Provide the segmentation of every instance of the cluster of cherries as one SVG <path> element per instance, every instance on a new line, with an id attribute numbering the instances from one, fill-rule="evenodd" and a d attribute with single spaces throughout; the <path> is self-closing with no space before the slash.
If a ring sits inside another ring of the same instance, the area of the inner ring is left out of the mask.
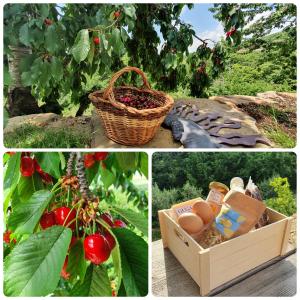
<path id="1" fill-rule="evenodd" d="M 140 110 L 145 109 L 150 109 L 157 108 L 159 105 L 155 103 L 152 99 L 138 95 L 126 95 L 128 96 L 123 96 L 118 99 L 118 101 L 128 106 L 133 107 Z"/>
<path id="2" fill-rule="evenodd" d="M 84 246 L 85 258 L 90 261 L 94 264 L 98 265 L 106 261 L 109 257 L 116 244 L 115 238 L 102 226 L 99 228 L 99 232 L 89 235 L 85 238 L 83 244 Z M 45 212 L 42 216 L 40 220 L 40 226 L 44 229 L 48 228 L 52 226 L 57 225 L 65 226 L 69 228 L 74 232 L 76 225 L 76 210 L 68 207 L 60 207 L 49 212 Z M 126 224 L 121 220 L 117 219 L 113 220 L 112 216 L 108 213 L 102 213 L 100 216 L 101 219 L 106 222 L 108 226 L 113 228 L 120 227 L 126 227 Z M 70 275 L 67 271 L 68 261 L 68 257 L 67 255 L 61 272 L 61 276 L 65 279 L 69 279 Z M 69 248 L 70 248 L 76 243 L 77 239 L 74 235 L 72 237 Z"/>
<path id="3" fill-rule="evenodd" d="M 106 168 L 105 167 L 105 164 L 103 162 L 107 157 L 109 153 L 107 152 L 96 152 L 94 153 L 89 153 L 84 155 L 84 164 L 85 168 L 89 168 L 93 167 L 93 166 L 97 161 L 101 161 L 102 163 L 102 167 Z"/>

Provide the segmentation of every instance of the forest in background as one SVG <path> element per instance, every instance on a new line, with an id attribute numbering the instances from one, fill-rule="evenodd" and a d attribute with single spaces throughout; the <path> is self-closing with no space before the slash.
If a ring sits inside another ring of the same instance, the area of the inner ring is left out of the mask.
<path id="1" fill-rule="evenodd" d="M 259 152 L 253 153 L 241 153 L 237 152 L 225 153 L 213 153 L 209 152 L 199 153 L 195 152 L 191 153 L 156 153 L 153 155 L 152 172 L 153 181 L 152 200 L 152 217 L 153 239 L 160 238 L 158 217 L 157 212 L 162 209 L 169 209 L 173 204 L 198 197 L 202 197 L 205 199 L 209 191 L 208 185 L 212 181 L 219 181 L 229 186 L 231 178 L 238 176 L 242 178 L 246 184 L 250 176 L 254 182 L 258 186 L 267 205 L 287 215 L 293 215 L 296 211 L 296 155 L 292 153 L 263 153 Z"/>

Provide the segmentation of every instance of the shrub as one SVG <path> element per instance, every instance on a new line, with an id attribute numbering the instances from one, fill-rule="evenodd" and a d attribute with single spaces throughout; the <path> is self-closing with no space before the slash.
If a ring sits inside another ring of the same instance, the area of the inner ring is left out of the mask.
<path id="1" fill-rule="evenodd" d="M 273 188 L 277 195 L 276 197 L 268 199 L 266 202 L 267 206 L 274 209 L 279 212 L 284 214 L 288 216 L 290 216 L 296 213 L 296 201 L 295 196 L 291 190 L 290 187 L 289 183 L 287 178 L 278 177 L 273 179 L 272 179 L 269 184 Z"/>

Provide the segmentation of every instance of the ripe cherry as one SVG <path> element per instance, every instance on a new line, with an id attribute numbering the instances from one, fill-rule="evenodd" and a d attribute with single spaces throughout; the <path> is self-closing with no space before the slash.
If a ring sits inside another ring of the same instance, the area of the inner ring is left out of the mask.
<path id="1" fill-rule="evenodd" d="M 62 277 L 66 280 L 68 280 L 70 276 L 70 273 L 67 272 L 68 260 L 68 256 L 66 256 L 66 259 L 65 259 L 63 267 L 61 271 L 61 275 L 60 273 L 61 277 Z"/>
<path id="2" fill-rule="evenodd" d="M 96 152 L 94 155 L 95 160 L 98 161 L 102 161 L 106 159 L 109 153 L 107 152 Z"/>
<path id="3" fill-rule="evenodd" d="M 53 24 L 53 21 L 50 19 L 46 18 L 44 21 L 44 24 L 47 26 L 49 26 Z"/>
<path id="4" fill-rule="evenodd" d="M 84 244 L 85 258 L 90 261 L 94 264 L 98 265 L 106 261 L 109 257 L 111 252 L 110 247 L 108 242 L 104 236 L 98 233 L 85 237 Z"/>
<path id="5" fill-rule="evenodd" d="M 12 233 L 10 230 L 7 230 L 3 235 L 3 239 L 4 243 L 9 244 L 10 244 L 11 240 L 11 237 L 10 237 Z M 16 240 L 14 239 L 11 241 L 14 243 L 16 243 Z"/>
<path id="6" fill-rule="evenodd" d="M 113 250 L 116 244 L 115 238 L 106 230 L 104 234 L 104 236 L 108 243 L 111 250 Z"/>
<path id="7" fill-rule="evenodd" d="M 74 208 L 71 212 L 71 208 L 67 207 L 59 207 L 61 208 L 56 208 L 54 211 L 56 224 L 59 225 L 63 225 L 68 227 L 73 230 L 74 230 L 76 226 L 75 222 L 72 222 L 72 224 L 68 224 L 72 221 L 75 220 L 76 216 L 76 211 Z"/>
<path id="8" fill-rule="evenodd" d="M 55 215 L 53 211 L 49 211 L 51 212 L 45 212 L 42 216 L 40 220 L 40 224 L 43 229 L 49 228 L 50 227 L 56 225 Z"/>
<path id="9" fill-rule="evenodd" d="M 113 226 L 114 224 L 114 222 L 112 216 L 108 213 L 102 213 L 100 216 L 100 218 L 106 222 L 109 226 Z"/>
<path id="10" fill-rule="evenodd" d="M 33 159 L 28 156 L 25 156 L 21 158 L 20 173 L 21 171 L 22 176 L 29 177 L 33 175 L 35 171 L 34 163 Z"/>
<path id="11" fill-rule="evenodd" d="M 124 228 L 128 226 L 122 221 L 123 220 L 118 219 L 114 221 L 114 227 Z"/>
<path id="12" fill-rule="evenodd" d="M 95 37 L 94 36 L 93 41 L 95 45 L 99 45 L 100 43 L 100 38 L 99 37 Z"/>
<path id="13" fill-rule="evenodd" d="M 84 157 L 84 164 L 85 168 L 91 168 L 95 163 L 95 159 L 93 154 L 85 154 Z"/>
<path id="14" fill-rule="evenodd" d="M 114 14 L 114 16 L 116 19 L 119 18 L 119 17 L 121 13 L 120 11 L 115 11 Z"/>
<path id="15" fill-rule="evenodd" d="M 36 158 L 34 158 L 33 161 L 34 161 L 34 165 L 35 169 L 38 173 L 42 173 L 43 171 Z"/>
<path id="16" fill-rule="evenodd" d="M 47 173 L 43 171 L 40 173 L 40 175 L 44 183 L 49 184 L 51 184 L 53 182 L 52 179 L 51 175 L 50 175 Z"/>

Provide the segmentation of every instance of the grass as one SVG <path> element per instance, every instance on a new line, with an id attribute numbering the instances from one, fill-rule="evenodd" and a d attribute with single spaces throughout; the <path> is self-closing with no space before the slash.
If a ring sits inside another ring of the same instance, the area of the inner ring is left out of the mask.
<path id="1" fill-rule="evenodd" d="M 28 124 L 21 126 L 12 132 L 4 134 L 4 141 L 5 147 L 10 148 L 84 148 L 90 145 L 90 137 L 81 133 L 74 133 L 63 129 L 51 128 L 47 129 L 32 125 Z"/>
<path id="2" fill-rule="evenodd" d="M 266 136 L 278 146 L 284 148 L 294 148 L 296 145 L 296 140 L 291 137 L 282 130 L 279 128 L 270 127 L 266 127 L 264 128 Z"/>

